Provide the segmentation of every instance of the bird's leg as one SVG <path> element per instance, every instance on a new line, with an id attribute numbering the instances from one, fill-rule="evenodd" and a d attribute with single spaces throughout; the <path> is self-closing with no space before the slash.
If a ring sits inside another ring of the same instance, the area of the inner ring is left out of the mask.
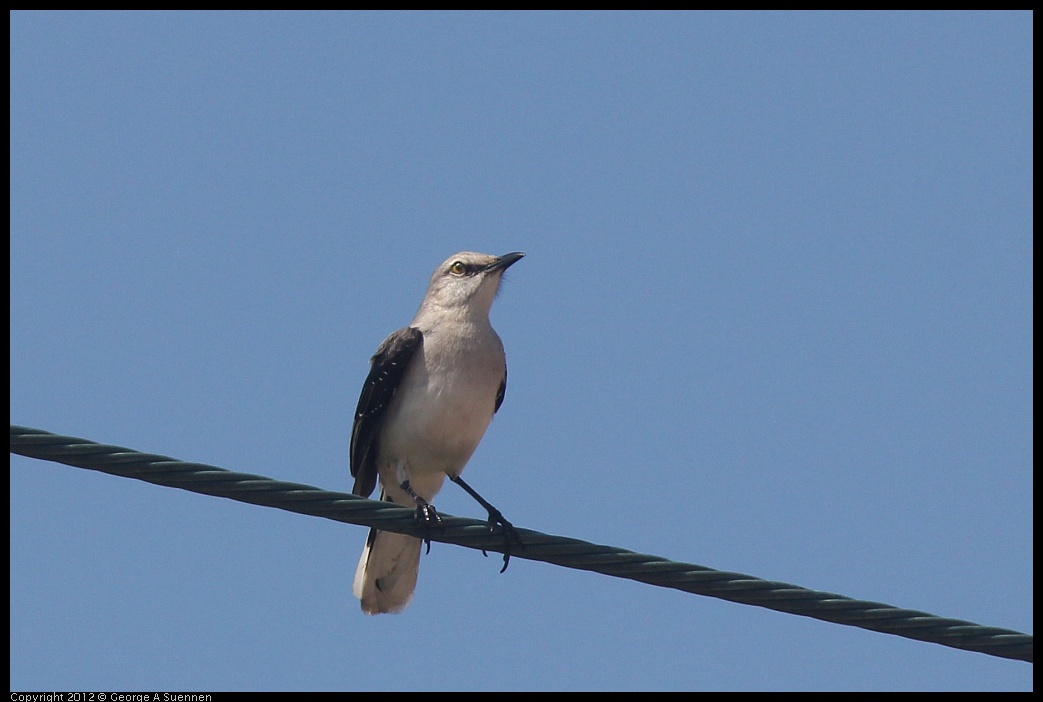
<path id="1" fill-rule="evenodd" d="M 414 521 L 424 525 L 426 536 L 423 540 L 426 544 L 428 554 L 430 553 L 431 543 L 430 534 L 432 526 L 441 526 L 441 519 L 434 507 L 426 500 L 415 492 L 410 485 L 408 480 L 401 482 L 401 487 L 414 501 L 416 505 L 416 509 Z"/>
<path id="2" fill-rule="evenodd" d="M 456 477 L 450 476 L 450 479 L 461 487 L 477 501 L 488 513 L 488 522 L 490 531 L 494 531 L 497 524 L 501 526 L 504 538 L 503 555 L 503 566 L 500 571 L 501 574 L 507 569 L 511 555 L 512 541 L 517 543 L 520 548 L 525 547 L 513 525 L 505 519 L 500 511 L 494 507 L 458 476 Z M 482 554 L 487 555 L 484 549 Z"/>

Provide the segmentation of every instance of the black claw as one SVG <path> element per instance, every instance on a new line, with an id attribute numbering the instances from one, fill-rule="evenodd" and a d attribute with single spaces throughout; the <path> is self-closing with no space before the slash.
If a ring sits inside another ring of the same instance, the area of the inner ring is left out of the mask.
<path id="1" fill-rule="evenodd" d="M 419 523 L 423 523 L 428 525 L 441 526 L 441 519 L 434 506 L 428 503 L 424 503 L 417 506 L 415 514 L 415 520 Z"/>
<path id="2" fill-rule="evenodd" d="M 512 553 L 512 543 L 516 543 L 521 549 L 524 549 L 524 544 L 513 525 L 507 520 L 503 516 L 498 510 L 490 510 L 488 522 L 490 531 L 495 531 L 497 526 L 501 528 L 504 540 L 503 547 L 503 565 L 500 571 L 501 574 L 505 572 L 509 564 Z"/>
<path id="3" fill-rule="evenodd" d="M 430 535 L 433 528 L 441 528 L 441 519 L 433 505 L 423 502 L 422 504 L 418 503 L 415 513 L 414 518 L 415 523 L 424 527 L 425 535 L 422 540 L 426 545 L 426 554 L 430 554 L 431 544 L 431 540 Z"/>
<path id="4" fill-rule="evenodd" d="M 488 523 L 490 531 L 495 531 L 497 526 L 501 527 L 504 539 L 503 550 L 504 564 L 500 571 L 501 574 L 506 571 L 510 560 L 512 542 L 516 542 L 522 550 L 524 546 L 517 531 L 509 521 L 505 519 L 500 511 L 494 507 L 458 476 L 450 478 L 460 486 L 487 510 L 488 516 Z M 488 556 L 487 552 L 483 549 L 483 555 Z"/>
<path id="5" fill-rule="evenodd" d="M 434 507 L 414 491 L 407 480 L 401 483 L 401 488 L 415 501 L 416 507 L 414 521 L 417 525 L 422 524 L 425 531 L 425 536 L 421 539 L 426 545 L 426 553 L 429 554 L 431 547 L 431 531 L 433 526 L 441 529 L 441 519 Z"/>

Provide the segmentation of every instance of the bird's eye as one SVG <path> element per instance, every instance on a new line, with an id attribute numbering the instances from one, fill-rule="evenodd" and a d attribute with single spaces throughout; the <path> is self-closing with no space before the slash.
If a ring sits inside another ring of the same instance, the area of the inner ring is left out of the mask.
<path id="1" fill-rule="evenodd" d="M 460 261 L 456 261 L 451 264 L 449 269 L 452 274 L 457 275 L 462 275 L 466 272 L 467 268 L 464 263 Z"/>

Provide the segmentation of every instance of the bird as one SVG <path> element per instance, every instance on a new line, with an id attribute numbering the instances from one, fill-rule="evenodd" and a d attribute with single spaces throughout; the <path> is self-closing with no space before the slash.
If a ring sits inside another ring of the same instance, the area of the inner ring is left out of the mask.
<path id="1" fill-rule="evenodd" d="M 490 529 L 501 528 L 505 539 L 503 573 L 509 561 L 512 539 L 521 542 L 509 520 L 459 477 L 503 401 L 507 379 L 506 358 L 501 340 L 488 317 L 506 270 L 525 255 L 519 251 L 497 256 L 467 251 L 450 256 L 435 269 L 417 313 L 409 325 L 390 334 L 373 354 L 354 417 L 350 446 L 350 468 L 355 496 L 369 497 L 380 481 L 380 500 L 414 508 L 417 522 L 429 530 L 441 522 L 431 502 L 447 478 L 459 485 L 487 510 Z M 399 613 L 409 604 L 416 586 L 423 540 L 418 537 L 371 528 L 356 570 L 352 591 L 366 614 Z"/>

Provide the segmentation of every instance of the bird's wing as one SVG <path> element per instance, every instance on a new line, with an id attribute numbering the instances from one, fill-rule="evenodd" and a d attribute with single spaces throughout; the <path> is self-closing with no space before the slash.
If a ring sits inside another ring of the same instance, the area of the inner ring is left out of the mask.
<path id="1" fill-rule="evenodd" d="M 407 327 L 394 332 L 383 341 L 371 360 L 371 369 L 362 389 L 355 415 L 350 446 L 350 471 L 354 479 L 353 494 L 368 497 L 375 488 L 378 476 L 377 461 L 379 433 L 388 408 L 394 395 L 417 348 L 422 344 L 423 336 L 419 328 Z"/>
<path id="2" fill-rule="evenodd" d="M 504 375 L 497 391 L 497 393 L 494 410 L 494 414 L 498 411 L 503 402 L 505 396 L 507 380 L 507 369 L 505 363 L 504 370 Z"/>

